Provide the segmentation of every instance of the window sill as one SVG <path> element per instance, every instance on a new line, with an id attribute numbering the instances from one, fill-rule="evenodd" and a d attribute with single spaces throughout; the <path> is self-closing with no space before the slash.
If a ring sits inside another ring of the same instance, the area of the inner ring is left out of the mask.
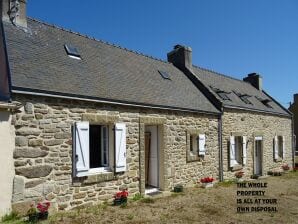
<path id="1" fill-rule="evenodd" d="M 276 160 L 275 158 L 275 162 L 282 162 L 282 158 L 277 158 Z"/>
<path id="2" fill-rule="evenodd" d="M 74 182 L 79 182 L 83 184 L 91 184 L 104 182 L 114 180 L 118 179 L 117 178 L 114 174 L 113 172 L 103 172 L 101 173 L 91 173 L 87 174 L 84 176 L 80 177 L 76 177 L 74 178 Z"/>
<path id="3" fill-rule="evenodd" d="M 195 155 L 188 155 L 187 158 L 187 162 L 191 162 L 200 161 L 198 162 L 202 161 L 200 162 L 204 161 L 204 157 L 206 156 L 200 155 L 201 156 Z"/>
<path id="4" fill-rule="evenodd" d="M 232 167 L 232 171 L 238 171 L 242 169 L 243 169 L 243 165 L 239 164 L 237 164 Z"/>

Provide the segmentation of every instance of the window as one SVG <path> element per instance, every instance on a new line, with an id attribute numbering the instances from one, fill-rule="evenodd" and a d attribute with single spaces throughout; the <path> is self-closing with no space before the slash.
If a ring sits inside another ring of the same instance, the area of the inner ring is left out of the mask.
<path id="1" fill-rule="evenodd" d="M 230 136 L 230 167 L 234 167 L 236 165 L 246 165 L 246 159 L 247 143 L 246 136 Z"/>
<path id="2" fill-rule="evenodd" d="M 284 158 L 285 154 L 285 143 L 284 136 L 275 136 L 274 139 L 274 159 L 277 160 Z"/>
<path id="3" fill-rule="evenodd" d="M 199 158 L 197 157 L 201 157 L 205 156 L 206 152 L 206 139 L 205 134 L 190 134 L 189 141 L 189 160 L 195 160 Z"/>
<path id="4" fill-rule="evenodd" d="M 171 80 L 170 77 L 170 76 L 167 72 L 161 71 L 159 69 L 158 73 L 159 72 L 162 77 L 162 78 L 166 79 Z"/>
<path id="5" fill-rule="evenodd" d="M 213 91 L 223 100 L 228 100 L 232 101 L 231 100 L 228 95 L 229 94 L 231 93 L 229 92 L 227 92 L 214 87 L 210 86 Z"/>
<path id="6" fill-rule="evenodd" d="M 69 57 L 76 59 L 82 60 L 81 59 L 81 57 L 77 49 L 76 47 L 75 49 L 75 47 L 71 45 L 65 44 L 64 46 L 67 53 Z"/>
<path id="7" fill-rule="evenodd" d="M 75 176 L 84 176 L 97 173 L 103 172 L 112 171 L 113 164 L 115 164 L 115 172 L 124 172 L 126 169 L 126 129 L 125 124 L 119 123 L 112 125 L 90 125 L 89 122 L 77 122 L 74 126 L 74 172 Z M 115 154 L 115 161 L 114 159 Z"/>
<path id="8" fill-rule="evenodd" d="M 234 91 L 235 94 L 246 104 L 253 104 L 247 99 L 252 96 L 250 96 L 250 95 L 238 93 L 239 92 Z"/>
<path id="9" fill-rule="evenodd" d="M 108 134 L 109 127 L 105 125 L 90 125 L 89 130 L 89 146 L 90 156 L 89 160 L 90 164 L 90 168 L 92 168 L 109 167 L 108 154 L 108 147 L 109 145 L 108 138 L 109 132 Z"/>
<path id="10" fill-rule="evenodd" d="M 272 107 L 269 103 L 272 101 L 269 99 L 263 99 L 259 97 L 256 96 L 257 99 L 264 105 L 268 108 L 272 108 Z"/>

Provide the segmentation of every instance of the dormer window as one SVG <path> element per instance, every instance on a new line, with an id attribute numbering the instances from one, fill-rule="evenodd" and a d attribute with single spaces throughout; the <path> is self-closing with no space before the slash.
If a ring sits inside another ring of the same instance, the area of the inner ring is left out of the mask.
<path id="1" fill-rule="evenodd" d="M 234 91 L 235 94 L 246 104 L 251 104 L 252 106 L 252 103 L 250 102 L 248 98 L 251 97 L 250 95 L 238 93 L 239 92 Z"/>
<path id="2" fill-rule="evenodd" d="M 80 56 L 79 52 L 76 47 L 73 46 L 68 44 L 66 44 L 64 45 L 67 55 L 70 57 L 76 59 L 81 60 L 81 54 Z"/>
<path id="3" fill-rule="evenodd" d="M 268 108 L 273 108 L 269 103 L 272 101 L 269 99 L 263 99 L 259 97 L 256 96 L 257 99 L 264 105 Z"/>
<path id="4" fill-rule="evenodd" d="M 228 96 L 229 93 L 230 95 L 230 92 L 227 92 L 214 87 L 210 86 L 213 91 L 223 100 L 227 100 L 231 101 L 231 100 Z"/>

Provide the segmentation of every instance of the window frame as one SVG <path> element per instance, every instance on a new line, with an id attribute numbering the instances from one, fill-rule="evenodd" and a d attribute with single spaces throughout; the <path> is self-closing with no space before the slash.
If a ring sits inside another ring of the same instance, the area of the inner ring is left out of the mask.
<path id="1" fill-rule="evenodd" d="M 186 151 L 187 157 L 187 162 L 198 161 L 202 160 L 205 156 L 207 151 L 206 148 L 206 134 L 201 132 L 201 131 L 192 130 L 188 130 L 186 133 L 186 137 L 187 153 Z M 204 147 L 201 151 L 201 148 L 200 148 L 202 144 L 204 144 Z M 199 142 L 202 141 L 201 143 Z M 199 154 L 202 153 L 204 154 Z M 201 136 L 201 140 L 200 138 Z"/>
<path id="2" fill-rule="evenodd" d="M 106 124 L 90 124 L 89 127 L 92 126 L 100 126 L 101 131 L 100 138 L 104 137 L 103 136 L 103 130 L 102 132 L 103 127 L 107 128 L 106 132 L 107 134 L 107 140 L 105 146 L 106 144 L 107 150 L 107 156 L 106 161 L 107 159 L 107 165 L 93 168 L 90 168 L 90 157 L 89 160 L 89 168 L 88 172 L 92 174 L 100 173 L 105 172 L 111 172 L 112 170 L 110 162 L 110 151 L 114 149 L 111 149 L 116 147 L 112 145 L 111 145 L 109 141 L 110 141 L 110 132 L 111 128 L 110 125 Z M 101 153 L 100 151 L 101 156 L 101 160 L 103 160 L 102 153 L 103 155 L 103 148 L 102 148 L 104 143 L 101 138 Z M 89 156 L 90 154 L 90 134 L 89 136 Z M 102 163 L 102 162 L 103 161 L 99 162 Z"/>
<path id="3" fill-rule="evenodd" d="M 103 174 L 110 173 L 114 171 L 114 167 L 116 163 L 115 158 L 116 149 L 115 140 L 115 136 L 114 132 L 116 124 L 116 123 L 93 122 L 86 121 L 78 121 L 80 122 L 75 122 L 73 126 L 73 139 L 72 139 L 74 143 L 73 150 L 73 157 L 72 161 L 73 165 L 73 177 L 81 177 L 93 175 Z M 102 167 L 90 168 L 90 133 L 89 136 L 89 140 L 88 138 L 89 145 L 88 150 L 89 150 L 87 158 L 83 157 L 87 159 L 87 163 L 88 169 L 81 171 L 83 170 L 78 170 L 77 165 L 78 160 L 77 153 L 76 142 L 78 137 L 77 134 L 77 125 L 82 123 L 87 122 L 88 122 L 88 133 L 90 130 L 90 126 L 96 126 L 107 127 L 107 143 L 108 153 L 107 158 L 108 166 L 104 167 Z"/>

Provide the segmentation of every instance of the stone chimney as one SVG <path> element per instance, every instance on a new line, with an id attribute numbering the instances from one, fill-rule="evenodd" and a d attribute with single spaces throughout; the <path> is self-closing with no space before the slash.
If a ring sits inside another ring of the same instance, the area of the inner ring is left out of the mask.
<path id="1" fill-rule="evenodd" d="M 175 45 L 173 50 L 167 54 L 168 62 L 172 63 L 177 67 L 182 70 L 185 68 L 192 70 L 192 50 L 190 47 L 179 45 Z"/>
<path id="2" fill-rule="evenodd" d="M 297 105 L 298 105 L 298 93 L 294 94 L 294 104 Z"/>
<path id="3" fill-rule="evenodd" d="M 12 23 L 17 26 L 26 27 L 27 27 L 26 5 L 27 0 L 0 0 L 1 18 L 3 21 L 7 21 Z"/>
<path id="4" fill-rule="evenodd" d="M 248 76 L 242 79 L 245 81 L 249 83 L 253 86 L 260 91 L 262 91 L 262 76 L 256 73 L 250 73 L 252 74 L 248 74 Z"/>

